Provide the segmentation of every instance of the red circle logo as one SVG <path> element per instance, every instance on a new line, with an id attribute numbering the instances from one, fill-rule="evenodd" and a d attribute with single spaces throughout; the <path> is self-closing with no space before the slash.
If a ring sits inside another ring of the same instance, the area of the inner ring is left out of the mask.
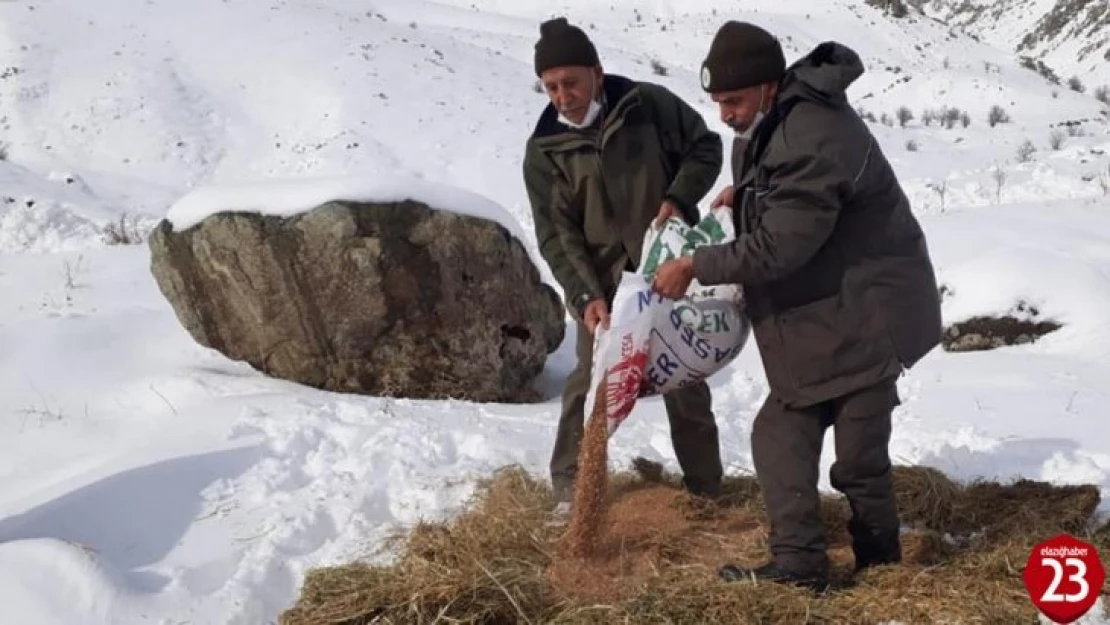
<path id="1" fill-rule="evenodd" d="M 1076 621 L 1090 610 L 1098 599 L 1105 581 L 1106 575 L 1097 550 L 1093 545 L 1067 534 L 1063 534 L 1036 545 L 1031 552 L 1022 576 L 1031 600 L 1042 614 L 1056 623 L 1065 624 Z"/>

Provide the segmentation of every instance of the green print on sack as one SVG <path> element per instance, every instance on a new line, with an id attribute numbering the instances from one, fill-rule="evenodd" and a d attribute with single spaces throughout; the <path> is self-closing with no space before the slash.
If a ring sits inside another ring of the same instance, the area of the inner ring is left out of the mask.
<path id="1" fill-rule="evenodd" d="M 659 266 L 668 261 L 678 257 L 691 255 L 697 247 L 725 242 L 728 238 L 728 234 L 721 223 L 719 214 L 711 213 L 693 227 L 688 226 L 677 219 L 668 220 L 655 235 L 645 253 L 645 260 L 639 272 L 646 277 L 652 277 Z"/>

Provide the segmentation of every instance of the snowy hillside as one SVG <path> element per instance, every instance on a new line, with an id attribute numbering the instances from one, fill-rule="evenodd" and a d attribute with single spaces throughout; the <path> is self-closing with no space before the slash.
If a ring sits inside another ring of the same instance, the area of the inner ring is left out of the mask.
<path id="1" fill-rule="evenodd" d="M 1051 69 L 1064 86 L 1071 77 L 1077 77 L 1088 94 L 1094 94 L 1099 87 L 1110 85 L 1110 2 L 1100 0 L 909 0 L 925 9 L 926 13 L 975 36 L 986 43 L 1014 52 L 1017 56 L 1026 57 Z"/>
<path id="2" fill-rule="evenodd" d="M 903 380 L 893 446 L 898 462 L 923 462 L 958 475 L 1095 483 L 1110 497 L 1110 362 L 1110 134 L 1105 107 L 1089 94 L 1053 88 L 1006 49 L 954 33 L 933 19 L 892 19 L 860 0 L 786 0 L 650 2 L 572 0 L 554 7 L 518 0 L 232 1 L 121 0 L 110 3 L 54 2 L 0 2 L 0 330 L 0 605 L 22 625 L 89 623 L 267 623 L 293 602 L 305 569 L 372 552 L 396 525 L 445 514 L 468 493 L 473 479 L 513 461 L 544 475 L 557 419 L 562 379 L 573 365 L 573 333 L 551 359 L 539 408 L 337 396 L 270 379 L 193 343 L 152 281 L 146 245 L 108 245 L 120 232 L 143 232 L 188 192 L 214 184 L 256 184 L 299 177 L 416 178 L 463 188 L 498 203 L 530 234 L 532 224 L 520 175 L 522 148 L 546 99 L 535 88 L 531 52 L 540 21 L 557 12 L 588 28 L 608 71 L 661 82 L 692 102 L 730 146 L 730 138 L 695 73 L 717 27 L 727 18 L 753 19 L 783 37 L 790 62 L 822 40 L 835 39 L 861 52 L 868 69 L 849 94 L 866 114 L 922 217 L 946 295 L 946 322 L 1030 307 L 1064 326 L 1034 343 L 986 352 L 949 353 L 939 349 Z M 767 389 L 754 347 L 712 381 L 728 471 L 750 468 L 749 425 Z M 612 441 L 616 463 L 640 454 L 674 464 L 662 403 L 645 400 Z M 925 113 L 952 109 L 950 128 Z M 903 105 L 913 114 L 902 128 L 896 113 Z M 987 124 L 994 106 L 1008 122 Z"/>

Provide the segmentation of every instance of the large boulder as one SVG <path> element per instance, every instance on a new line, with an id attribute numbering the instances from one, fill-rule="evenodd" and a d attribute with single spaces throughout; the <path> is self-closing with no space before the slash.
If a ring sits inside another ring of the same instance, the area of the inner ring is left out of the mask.
<path id="1" fill-rule="evenodd" d="M 218 212 L 181 231 L 164 219 L 151 234 L 152 275 L 182 324 L 196 341 L 275 377 L 333 391 L 411 398 L 452 398 L 494 402 L 521 402 L 536 399 L 532 384 L 565 335 L 564 312 L 560 296 L 544 282 L 524 246 L 502 225 L 490 219 L 433 208 L 413 200 L 381 203 L 332 201 L 291 217 L 249 212 Z"/>

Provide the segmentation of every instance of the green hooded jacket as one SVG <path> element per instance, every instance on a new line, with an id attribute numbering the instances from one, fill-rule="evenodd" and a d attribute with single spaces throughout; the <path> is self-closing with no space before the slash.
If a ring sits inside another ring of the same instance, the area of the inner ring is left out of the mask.
<path id="1" fill-rule="evenodd" d="M 564 292 L 568 309 L 580 321 L 586 304 L 599 297 L 610 303 L 622 272 L 638 266 L 644 236 L 665 198 L 673 200 L 689 224 L 701 219 L 697 205 L 717 181 L 724 161 L 721 137 L 708 129 L 701 115 L 671 91 L 659 85 L 606 74 L 603 83 L 603 111 L 592 128 L 578 130 L 559 122 L 557 110 L 548 103 L 526 143 L 523 176 L 532 211 L 539 250 Z"/>

